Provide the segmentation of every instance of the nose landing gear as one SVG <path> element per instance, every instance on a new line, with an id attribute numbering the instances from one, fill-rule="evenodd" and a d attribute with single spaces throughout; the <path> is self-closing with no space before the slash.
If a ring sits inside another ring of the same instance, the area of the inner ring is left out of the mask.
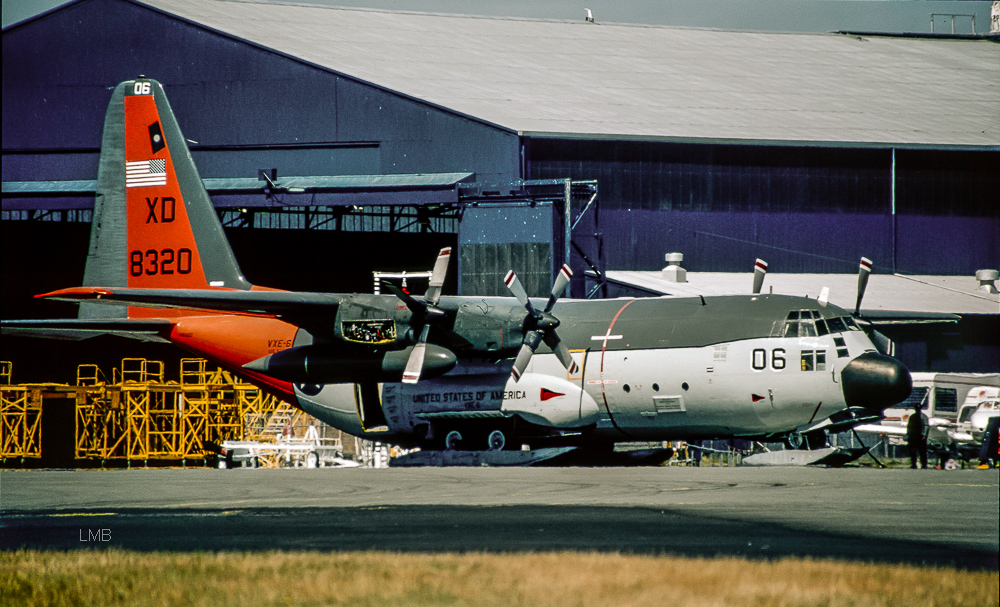
<path id="1" fill-rule="evenodd" d="M 785 440 L 786 446 L 791 449 L 796 450 L 800 449 L 813 450 L 823 448 L 826 444 L 827 438 L 826 433 L 822 430 L 805 433 L 795 432 L 789 434 Z"/>

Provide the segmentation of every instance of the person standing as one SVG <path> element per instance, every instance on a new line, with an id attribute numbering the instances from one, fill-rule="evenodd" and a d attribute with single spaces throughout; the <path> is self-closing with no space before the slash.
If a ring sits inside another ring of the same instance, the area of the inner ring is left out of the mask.
<path id="1" fill-rule="evenodd" d="M 909 455 L 911 460 L 911 468 L 916 468 L 918 457 L 923 470 L 927 468 L 927 441 L 928 429 L 927 418 L 922 412 L 919 404 L 917 404 L 913 412 L 908 419 L 906 435 Z"/>

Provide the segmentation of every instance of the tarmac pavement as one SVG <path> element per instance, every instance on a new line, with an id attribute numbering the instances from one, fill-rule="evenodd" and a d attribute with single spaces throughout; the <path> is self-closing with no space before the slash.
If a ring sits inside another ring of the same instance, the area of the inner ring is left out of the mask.
<path id="1" fill-rule="evenodd" d="M 753 558 L 808 557 L 925 564 L 997 570 L 1000 547 L 1000 470 L 951 471 L 849 468 L 457 468 L 265 470 L 260 469 L 0 470 L 0 549 L 27 547 L 69 550 L 115 547 L 139 550 L 255 550 L 526 551 L 575 550 L 695 556 L 735 555 Z"/>

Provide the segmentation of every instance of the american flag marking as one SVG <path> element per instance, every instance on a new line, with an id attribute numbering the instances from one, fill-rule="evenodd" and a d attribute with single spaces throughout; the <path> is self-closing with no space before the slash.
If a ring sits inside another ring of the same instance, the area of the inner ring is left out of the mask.
<path id="1" fill-rule="evenodd" d="M 166 174 L 166 163 L 165 159 L 150 159 L 150 160 L 127 162 L 125 164 L 126 178 L 126 187 L 140 187 L 166 185 L 167 181 Z"/>

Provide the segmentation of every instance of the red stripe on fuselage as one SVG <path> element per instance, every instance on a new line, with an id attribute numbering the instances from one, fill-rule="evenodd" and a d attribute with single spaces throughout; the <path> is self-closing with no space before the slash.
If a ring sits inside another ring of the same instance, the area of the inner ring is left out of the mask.
<path id="1" fill-rule="evenodd" d="M 612 334 L 613 328 L 618 319 L 625 309 L 637 301 L 634 299 L 622 306 L 613 318 L 606 333 L 605 338 L 602 343 L 601 351 L 600 372 L 602 396 L 605 408 L 613 425 L 622 433 L 627 435 L 616 423 L 610 411 L 606 391 L 606 385 L 604 375 L 604 369 L 605 355 L 608 341 L 607 337 Z"/>

